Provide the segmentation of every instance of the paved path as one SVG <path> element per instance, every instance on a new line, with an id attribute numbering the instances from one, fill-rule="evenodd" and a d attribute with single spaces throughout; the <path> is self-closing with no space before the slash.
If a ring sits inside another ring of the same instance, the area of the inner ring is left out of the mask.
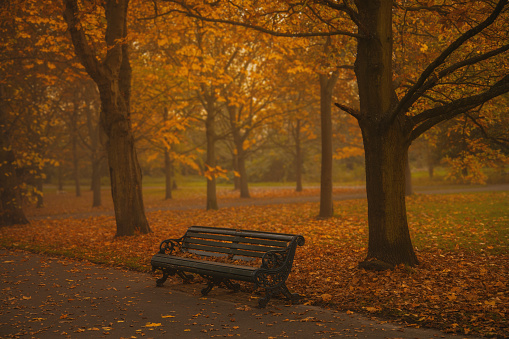
<path id="1" fill-rule="evenodd" d="M 155 287 L 155 278 L 148 274 L 102 267 L 85 262 L 77 262 L 55 257 L 46 257 L 28 253 L 0 250 L 0 338 L 197 338 L 232 337 L 253 338 L 326 338 L 335 337 L 378 338 L 462 338 L 458 336 L 447 335 L 434 330 L 409 328 L 368 318 L 355 314 L 340 313 L 303 305 L 285 305 L 281 300 L 271 301 L 265 310 L 256 309 L 256 298 L 244 292 L 233 293 L 220 289 L 214 289 L 206 299 L 199 295 L 200 284 L 182 285 L 176 281 L 168 280 L 163 288 Z"/>
<path id="2" fill-rule="evenodd" d="M 219 207 L 224 208 L 246 206 L 259 206 L 279 204 L 299 203 L 308 202 L 320 202 L 320 195 L 303 196 L 297 195 L 295 196 L 269 197 L 267 198 L 249 198 L 227 199 L 223 201 L 219 198 Z M 415 187 L 414 192 L 418 194 L 449 194 L 467 192 L 504 191 L 509 191 L 509 184 L 499 184 L 497 185 L 473 186 L 467 186 L 455 188 L 425 187 Z M 45 219 L 49 218 L 54 219 L 74 218 L 79 219 L 86 218 L 92 216 L 105 215 L 114 216 L 114 211 L 95 211 L 94 212 L 67 214 L 46 216 L 30 217 L 28 219 Z M 154 208 L 146 208 L 146 211 L 176 210 L 205 209 L 205 203 L 198 204 L 194 202 L 190 204 L 180 203 L 173 205 L 165 206 L 161 206 Z M 360 199 L 366 199 L 366 192 L 361 193 L 340 193 L 333 196 L 333 201 Z M 362 189 L 363 187 L 358 186 L 352 188 Z"/>

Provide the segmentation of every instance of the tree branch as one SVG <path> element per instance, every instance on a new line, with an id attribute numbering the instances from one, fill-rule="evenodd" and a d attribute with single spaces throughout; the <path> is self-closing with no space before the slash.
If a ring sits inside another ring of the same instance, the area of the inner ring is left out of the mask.
<path id="1" fill-rule="evenodd" d="M 66 6 L 63 15 L 68 27 L 75 50 L 78 57 L 90 76 L 97 82 L 101 79 L 103 71 L 99 62 L 95 54 L 90 47 L 84 33 L 81 29 L 81 24 L 78 18 L 79 8 L 78 10 L 77 0 L 64 0 Z"/>
<path id="2" fill-rule="evenodd" d="M 345 112 L 352 116 L 358 120 L 360 120 L 360 118 L 361 116 L 359 111 L 350 107 L 337 103 L 335 103 L 336 106 Z"/>
<path id="3" fill-rule="evenodd" d="M 463 34 L 446 48 L 422 73 L 418 80 L 410 90 L 405 95 L 393 111 L 390 118 L 392 120 L 398 115 L 406 112 L 418 98 L 420 98 L 427 89 L 424 85 L 427 83 L 431 85 L 439 79 L 435 77 L 429 79 L 437 68 L 444 63 L 449 56 L 468 40 L 481 32 L 493 23 L 500 14 L 509 1 L 507 0 L 500 0 L 490 16 L 478 25 L 472 28 Z M 457 70 L 452 66 L 451 72 Z"/>
<path id="4" fill-rule="evenodd" d="M 489 135 L 489 134 L 484 127 L 477 120 L 477 119 L 472 116 L 468 114 L 465 115 L 479 128 L 479 129 L 484 137 L 485 138 L 492 141 L 503 148 L 507 151 L 509 151 L 509 139 L 505 138 L 501 138 Z"/>
<path id="5" fill-rule="evenodd" d="M 207 22 L 226 24 L 248 28 L 277 37 L 310 37 L 329 36 L 340 35 L 353 37 L 358 39 L 364 37 L 363 35 L 342 30 L 338 30 L 327 32 L 302 32 L 298 33 L 292 32 L 281 32 L 247 22 L 243 22 L 218 18 L 211 18 L 202 15 L 188 6 L 183 1 L 173 0 L 165 0 L 166 2 L 170 2 L 180 6 L 183 10 L 176 9 L 163 13 L 159 14 L 160 17 L 175 12 L 197 19 Z M 143 18 L 145 20 L 153 19 L 156 17 L 154 16 Z"/>
<path id="6" fill-rule="evenodd" d="M 509 92 L 509 75 L 506 75 L 486 91 L 482 93 L 453 101 L 447 104 L 429 109 L 409 119 L 414 128 L 409 139 L 414 140 L 426 131 L 435 125 L 443 121 L 448 120 L 458 115 L 466 112 L 477 107 L 490 100 L 498 96 Z"/>

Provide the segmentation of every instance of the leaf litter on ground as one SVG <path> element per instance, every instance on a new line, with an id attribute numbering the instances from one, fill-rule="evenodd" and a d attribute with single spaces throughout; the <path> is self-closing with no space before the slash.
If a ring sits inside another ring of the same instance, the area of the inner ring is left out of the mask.
<path id="1" fill-rule="evenodd" d="M 416 268 L 401 266 L 389 271 L 375 272 L 358 269 L 357 264 L 366 256 L 367 234 L 366 200 L 335 201 L 335 218 L 324 220 L 317 220 L 318 203 L 306 203 L 224 208 L 217 211 L 193 210 L 154 211 L 147 214 L 153 233 L 134 237 L 115 237 L 115 221 L 113 217 L 99 216 L 83 219 L 35 220 L 29 225 L 0 228 L 0 240 L 3 247 L 69 256 L 104 264 L 146 271 L 150 270 L 150 259 L 163 239 L 181 237 L 190 225 L 213 226 L 301 234 L 306 238 L 306 245 L 298 249 L 288 284 L 290 289 L 305 296 L 307 303 L 330 308 L 398 320 L 415 327 L 433 327 L 448 332 L 500 337 L 509 337 L 509 299 L 508 292 L 509 276 L 508 235 L 509 217 L 507 213 L 509 201 L 507 192 L 441 195 L 416 195 L 407 200 L 410 229 L 420 262 Z M 242 288 L 250 291 L 250 285 Z"/>

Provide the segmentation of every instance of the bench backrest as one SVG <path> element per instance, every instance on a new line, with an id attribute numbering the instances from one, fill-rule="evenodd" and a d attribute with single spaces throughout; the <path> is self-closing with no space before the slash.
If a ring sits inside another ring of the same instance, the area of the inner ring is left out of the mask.
<path id="1" fill-rule="evenodd" d="M 302 238 L 303 243 L 303 237 L 297 235 L 256 231 L 250 231 L 225 228 L 220 228 L 200 226 L 192 226 L 187 231 L 182 241 L 182 249 L 183 251 L 205 256 L 227 256 L 233 260 L 252 260 L 256 258 L 261 258 L 267 252 L 271 250 L 284 250 L 288 248 L 292 242 Z"/>

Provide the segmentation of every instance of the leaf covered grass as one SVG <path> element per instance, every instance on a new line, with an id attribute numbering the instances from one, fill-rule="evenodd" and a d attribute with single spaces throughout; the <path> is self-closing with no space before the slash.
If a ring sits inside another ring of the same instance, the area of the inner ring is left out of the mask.
<path id="1" fill-rule="evenodd" d="M 224 208 L 217 211 L 191 210 L 156 211 L 148 213 L 153 234 L 115 238 L 115 222 L 113 217 L 100 216 L 83 219 L 35 220 L 29 225 L 0 228 L 0 243 L 3 247 L 55 254 L 144 271 L 150 270 L 150 258 L 157 252 L 160 241 L 167 238 L 179 238 L 190 225 L 217 226 L 301 234 L 307 239 L 305 246 L 297 249 L 297 254 L 288 283 L 290 289 L 305 296 L 308 303 L 353 312 L 358 312 L 403 321 L 410 325 L 434 327 L 449 332 L 501 337 L 508 337 L 509 299 L 507 286 L 509 282 L 509 201 L 508 192 L 442 195 L 417 195 L 407 199 L 409 226 L 420 264 L 414 268 L 400 266 L 391 271 L 373 272 L 360 269 L 356 265 L 366 256 L 367 234 L 367 208 L 365 200 L 340 201 L 335 203 L 335 218 L 317 221 L 318 203 L 308 203 Z"/>

